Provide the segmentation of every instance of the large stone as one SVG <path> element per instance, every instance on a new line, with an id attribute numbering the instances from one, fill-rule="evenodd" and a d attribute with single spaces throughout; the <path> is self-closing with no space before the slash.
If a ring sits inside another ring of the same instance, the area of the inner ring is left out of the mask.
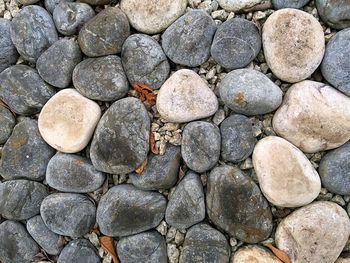
<path id="1" fill-rule="evenodd" d="M 350 27 L 350 2 L 347 0 L 316 0 L 315 2 L 317 9 L 319 15 L 323 21 L 333 28 L 337 29 L 341 29 L 345 28 Z"/>
<path id="2" fill-rule="evenodd" d="M 12 42 L 11 37 L 10 31 L 11 23 L 8 19 L 0 18 L 0 48 L 1 52 L 0 57 L 0 72 L 1 72 L 10 66 L 16 63 L 18 56 L 17 50 L 16 49 Z"/>
<path id="3" fill-rule="evenodd" d="M 255 6 L 256 5 L 263 3 L 265 0 L 218 0 L 219 5 L 224 9 L 229 12 L 236 12 L 242 10 L 251 8 Z"/>
<path id="4" fill-rule="evenodd" d="M 113 1 L 109 0 L 83 0 L 80 2 L 86 3 L 90 5 L 96 6 L 97 5 L 107 5 L 111 3 Z M 111 5 L 107 6 L 110 7 L 110 6 Z"/>
<path id="5" fill-rule="evenodd" d="M 295 8 L 299 9 L 306 5 L 310 0 L 272 0 L 272 3 L 275 9 L 291 8 Z"/>
<path id="6" fill-rule="evenodd" d="M 52 15 L 53 13 L 55 8 L 62 2 L 73 2 L 76 0 L 44 0 L 45 9 L 51 13 Z"/>
<path id="7" fill-rule="evenodd" d="M 271 253 L 266 250 L 268 249 L 265 249 L 259 246 L 255 246 L 249 245 L 250 246 L 246 246 L 239 249 L 234 253 L 232 263 L 284 263 Z"/>
<path id="8" fill-rule="evenodd" d="M 85 239 L 76 239 L 78 240 L 73 240 L 68 243 L 62 251 L 56 263 L 100 263 L 102 259 L 98 256 L 97 251 L 93 244 L 89 241 Z"/>
<path id="9" fill-rule="evenodd" d="M 4 144 L 10 136 L 14 127 L 16 123 L 16 122 L 15 118 L 11 111 L 4 106 L 0 105 L 0 124 L 1 122 L 0 131 L 0 144 Z"/>

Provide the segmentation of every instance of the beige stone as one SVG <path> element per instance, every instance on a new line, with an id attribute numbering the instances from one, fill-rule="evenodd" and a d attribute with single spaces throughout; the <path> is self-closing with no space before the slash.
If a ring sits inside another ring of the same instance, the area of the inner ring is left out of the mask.
<path id="1" fill-rule="evenodd" d="M 227 11 L 231 12 L 231 11 L 235 12 L 243 9 L 247 9 L 252 7 L 258 4 L 260 4 L 264 2 L 267 2 L 267 0 L 218 0 L 219 5 L 224 9 Z"/>
<path id="2" fill-rule="evenodd" d="M 305 152 L 310 153 L 336 148 L 347 142 L 350 138 L 350 98 L 333 88 L 322 83 L 311 81 L 304 81 L 291 86 L 286 94 L 282 104 L 275 114 L 273 120 L 273 128 L 280 136 L 286 139 Z"/>
<path id="3" fill-rule="evenodd" d="M 312 15 L 300 10 L 287 8 L 279 10 L 273 13 L 266 21 L 263 28 L 262 38 L 263 42 L 263 47 L 266 60 L 270 68 L 275 75 L 282 80 L 293 83 L 298 82 L 307 78 L 315 71 L 321 62 L 325 51 L 325 43 L 323 30 L 321 25 Z"/>
<path id="4" fill-rule="evenodd" d="M 347 258 L 339 257 L 335 263 L 350 263 L 350 258 Z"/>
<path id="5" fill-rule="evenodd" d="M 314 200 L 318 195 L 321 189 L 321 182 L 318 174 L 304 154 L 300 150 L 290 143 L 282 138 L 275 136 L 270 136 L 264 138 L 258 142 L 254 149 L 253 156 L 253 163 L 256 174 L 258 178 L 260 187 L 263 193 L 268 200 L 275 205 L 283 207 L 296 207 L 308 204 Z"/>
<path id="6" fill-rule="evenodd" d="M 38 122 L 39 130 L 44 140 L 51 146 L 59 151 L 67 153 L 73 153 L 81 151 L 82 149 L 86 147 L 92 136 L 95 128 L 101 116 L 101 110 L 97 103 L 84 97 L 74 89 L 64 89 L 52 97 L 44 106 L 39 116 Z"/>
<path id="7" fill-rule="evenodd" d="M 234 253 L 233 260 L 231 260 L 231 263 L 284 263 L 281 261 L 275 256 L 266 249 L 263 248 L 259 246 L 247 246 L 242 248 L 241 248 Z"/>

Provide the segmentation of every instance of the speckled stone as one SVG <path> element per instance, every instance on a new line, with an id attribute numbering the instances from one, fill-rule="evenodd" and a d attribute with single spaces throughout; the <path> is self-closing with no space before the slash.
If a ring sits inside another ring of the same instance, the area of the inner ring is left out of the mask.
<path id="1" fill-rule="evenodd" d="M 310 0 L 272 0 L 272 3 L 275 9 L 291 8 L 295 8 L 299 9 L 306 5 Z"/>
<path id="2" fill-rule="evenodd" d="M 16 63 L 18 56 L 17 50 L 16 49 L 12 42 L 11 37 L 10 31 L 11 23 L 8 19 L 0 18 L 0 48 L 1 52 L 0 57 L 0 72 L 1 72 L 10 66 Z"/>
<path id="3" fill-rule="evenodd" d="M 229 12 L 236 12 L 241 10 L 248 9 L 256 5 L 260 4 L 264 2 L 264 0 L 218 0 L 219 5 L 224 9 Z"/>
<path id="4" fill-rule="evenodd" d="M 16 123 L 16 121 L 13 114 L 12 114 L 10 110 L 9 110 L 5 107 L 0 105 L 0 124 L 1 122 L 0 131 L 0 144 L 4 144 L 10 136 L 14 127 Z"/>
<path id="5" fill-rule="evenodd" d="M 76 239 L 78 240 L 73 240 L 68 243 L 64 248 L 61 253 L 57 261 L 57 263 L 73 263 L 71 262 L 78 263 L 100 263 L 102 259 L 98 256 L 97 251 L 93 244 L 89 241 L 85 239 Z"/>
<path id="6" fill-rule="evenodd" d="M 245 246 L 239 249 L 234 253 L 232 263 L 284 263 L 280 260 L 265 248 L 264 248 L 260 246 L 256 246 L 248 245 L 250 246 Z"/>
<path id="7" fill-rule="evenodd" d="M 315 2 L 318 13 L 322 20 L 327 23 L 327 24 L 333 28 L 338 29 L 343 29 L 349 27 L 350 27 L 350 2 L 347 0 L 316 0 Z"/>
<path id="8" fill-rule="evenodd" d="M 44 0 L 45 9 L 51 13 L 52 14 L 57 5 L 58 5 L 62 2 L 73 2 L 76 0 Z"/>

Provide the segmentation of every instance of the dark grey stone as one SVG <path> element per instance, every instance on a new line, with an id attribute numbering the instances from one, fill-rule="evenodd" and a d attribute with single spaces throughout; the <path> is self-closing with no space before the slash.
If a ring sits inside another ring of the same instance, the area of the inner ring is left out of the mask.
<path id="1" fill-rule="evenodd" d="M 162 263 L 167 263 L 167 252 L 165 239 L 156 231 L 149 231 L 145 232 L 131 236 L 121 238 L 117 244 L 118 258 L 124 263 Z"/>
<path id="2" fill-rule="evenodd" d="M 0 129 L 0 144 L 4 144 L 10 136 L 14 127 L 16 123 L 16 121 L 13 114 L 12 114 L 10 110 L 9 110 L 5 107 L 0 105 L 0 124 L 1 122 Z"/>
<path id="3" fill-rule="evenodd" d="M 272 0 L 272 3 L 275 9 L 292 8 L 300 9 L 301 8 L 307 4 L 310 0 Z"/>
<path id="4" fill-rule="evenodd" d="M 0 258 L 3 263 L 27 263 L 32 262 L 33 257 L 39 252 L 39 247 L 36 243 L 31 237 L 28 233 L 23 225 L 18 222 L 12 221 L 5 221 L 0 224 Z"/>
<path id="5" fill-rule="evenodd" d="M 125 96 L 129 89 L 129 84 L 122 65 L 121 60 L 118 56 L 112 55 L 96 58 L 89 58 L 84 60 L 75 67 L 73 74 L 73 83 L 75 88 L 84 96 L 94 100 L 107 101 L 115 101 Z"/>
<path id="6" fill-rule="evenodd" d="M 141 165 L 146 158 L 149 148 L 150 120 L 148 113 L 144 105 L 139 99 L 128 97 L 115 102 L 109 107 L 100 120 L 98 124 L 91 144 L 90 155 L 92 162 L 96 169 L 107 173 L 118 174 L 123 174 L 131 172 Z"/>
<path id="7" fill-rule="evenodd" d="M 272 82 L 269 78 L 262 73 L 258 71 L 250 69 L 238 69 L 232 71 L 225 76 L 220 85 L 220 96 L 224 103 L 228 107 L 236 113 L 240 113 L 248 116 L 265 114 L 276 110 L 282 102 L 282 96 L 283 94 L 279 87 Z"/>
<path id="8" fill-rule="evenodd" d="M 170 70 L 170 65 L 164 52 L 158 42 L 153 38 L 144 34 L 134 34 L 127 38 L 123 45 L 121 55 L 123 66 L 130 83 L 143 83 L 154 89 L 159 89 L 168 77 Z"/>
<path id="9" fill-rule="evenodd" d="M 90 57 L 95 57 L 119 53 L 125 40 L 129 36 L 130 32 L 130 28 L 128 20 L 126 16 L 119 8 L 115 7 L 110 7 L 103 10 L 85 24 L 80 31 L 78 38 L 79 44 L 83 53 Z"/>
<path id="10" fill-rule="evenodd" d="M 0 51 L 1 49 L 0 58 L 0 72 L 1 72 L 10 66 L 16 63 L 17 60 L 19 55 L 18 54 L 16 49 L 12 42 L 11 37 L 10 31 L 11 23 L 8 19 L 0 18 Z"/>
<path id="11" fill-rule="evenodd" d="M 229 20 L 228 20 L 221 24 L 216 32 L 211 48 L 211 54 L 216 62 L 225 68 L 232 69 L 242 68 L 248 65 L 258 54 L 261 48 L 261 39 L 258 28 L 250 21 L 240 18 L 234 18 Z"/>
<path id="12" fill-rule="evenodd" d="M 52 194 L 45 198 L 42 203 L 40 209 L 40 213 L 44 222 L 49 229 L 54 232 L 61 235 L 73 237 L 73 238 L 80 237 L 88 233 L 95 223 L 96 210 L 95 206 L 90 199 L 83 195 L 70 193 L 55 193 L 57 194 Z"/>
<path id="13" fill-rule="evenodd" d="M 183 131 L 181 148 L 182 158 L 189 168 L 199 173 L 205 172 L 210 169 L 218 162 L 220 155 L 221 141 L 221 137 L 219 128 L 214 124 L 208 122 L 202 121 L 196 121 L 190 123 L 186 125 Z"/>
<path id="14" fill-rule="evenodd" d="M 217 27 L 213 19 L 203 10 L 192 10 L 179 18 L 171 25 L 165 31 L 162 36 L 162 46 L 166 55 L 175 63 L 191 67 L 195 67 L 207 61 L 210 56 L 210 47 Z"/>
<path id="15" fill-rule="evenodd" d="M 131 183 L 140 189 L 147 190 L 154 190 L 169 189 L 175 185 L 177 181 L 180 164 L 181 160 L 181 156 L 180 147 L 173 146 L 168 144 L 164 155 L 155 155 L 151 153 L 148 158 L 148 162 L 145 168 L 142 173 L 138 174 L 134 173 L 130 175 Z"/>
<path id="16" fill-rule="evenodd" d="M 349 0 L 315 0 L 316 7 L 319 15 L 320 15 L 321 19 L 331 27 L 337 29 L 343 29 L 349 27 L 350 27 L 350 4 Z"/>
<path id="17" fill-rule="evenodd" d="M 101 198 L 97 210 L 97 222 L 102 233 L 109 236 L 126 236 L 136 234 L 153 228 L 159 225 L 164 216 L 167 202 L 164 196 L 159 193 L 155 192 L 140 190 L 131 185 L 125 184 L 122 185 L 114 186 Z"/>
<path id="18" fill-rule="evenodd" d="M 54 10 L 59 3 L 64 2 L 73 2 L 76 0 L 44 0 L 44 4 L 47 11 L 48 11 L 52 14 L 54 11 Z"/>
<path id="19" fill-rule="evenodd" d="M 68 243 L 64 248 L 61 253 L 57 261 L 57 263 L 99 263 L 102 261 L 101 260 L 97 253 L 96 249 L 91 242 L 85 239 L 76 239 L 78 240 L 73 240 Z"/>
<path id="20" fill-rule="evenodd" d="M 37 5 L 30 5 L 25 7 L 13 18 L 11 26 L 11 38 L 19 53 L 24 59 L 30 62 L 35 62 L 44 50 L 45 51 L 49 47 L 56 41 L 58 40 L 58 37 L 54 23 L 50 14 L 43 8 Z"/>
<path id="21" fill-rule="evenodd" d="M 93 5 L 106 5 L 110 4 L 111 0 L 81 0 L 81 2 L 87 3 L 87 4 L 95 6 Z"/>
<path id="22" fill-rule="evenodd" d="M 202 262 L 228 263 L 230 255 L 230 248 L 228 243 L 224 235 L 218 231 L 207 224 L 203 223 L 202 224 L 198 224 L 189 229 L 186 235 L 184 243 L 182 252 L 180 258 L 179 263 L 204 263 Z"/>
<path id="23" fill-rule="evenodd" d="M 39 181 L 44 179 L 47 165 L 52 156 L 55 154 L 55 150 L 48 145 L 43 139 L 39 133 L 37 120 L 27 119 L 17 124 L 14 129 L 11 136 L 5 144 L 2 151 L 2 157 L 0 160 L 0 175 L 7 180 L 14 179 L 24 178 L 26 179 Z"/>

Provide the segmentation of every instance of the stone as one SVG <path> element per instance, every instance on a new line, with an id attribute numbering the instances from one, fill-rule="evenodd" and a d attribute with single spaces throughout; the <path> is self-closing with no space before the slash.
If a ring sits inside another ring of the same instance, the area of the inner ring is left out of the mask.
<path id="1" fill-rule="evenodd" d="M 271 210 L 267 201 L 261 193 L 259 188 L 251 178 L 235 167 L 227 165 L 222 165 L 213 169 L 210 173 L 207 184 L 207 193 L 206 198 L 207 212 L 210 219 L 216 226 L 225 231 L 231 236 L 248 243 L 257 243 L 266 239 L 270 236 L 273 226 Z"/>
<path id="2" fill-rule="evenodd" d="M 153 38 L 144 34 L 134 34 L 127 38 L 123 45 L 121 55 L 124 70 L 131 84 L 136 83 L 141 83 L 145 84 L 153 89 L 159 89 L 166 80 L 170 72 L 170 66 L 166 56 L 163 50 L 157 41 Z"/>
<path id="3" fill-rule="evenodd" d="M 55 152 L 42 138 L 39 133 L 37 121 L 30 119 L 26 119 L 16 125 L 11 135 L 5 144 L 2 150 L 2 156 L 0 160 L 0 174 L 4 179 L 9 180 L 23 178 L 31 180 L 40 181 L 44 179 L 47 165 L 49 161 Z"/>
<path id="4" fill-rule="evenodd" d="M 294 8 L 299 9 L 305 6 L 310 0 L 272 0 L 273 7 L 276 9 L 290 8 Z"/>
<path id="5" fill-rule="evenodd" d="M 87 193 L 92 192 L 96 190 L 101 187 L 105 180 L 105 175 L 99 171 L 96 170 L 90 161 L 86 158 L 78 155 L 70 154 L 57 153 L 49 162 L 47 168 L 46 177 L 46 181 L 49 186 L 62 192 L 83 193 Z"/>
<path id="6" fill-rule="evenodd" d="M 164 155 L 156 155 L 151 153 L 148 157 L 148 162 L 144 170 L 140 174 L 132 173 L 129 177 L 133 185 L 140 189 L 147 190 L 158 190 L 169 189 L 175 185 L 177 181 L 178 177 L 179 170 L 181 162 L 181 152 L 180 148 L 172 145 L 167 145 Z"/>
<path id="7" fill-rule="evenodd" d="M 250 156 L 253 151 L 255 145 L 258 140 L 254 137 L 253 128 L 251 121 L 243 115 L 235 114 L 228 117 L 222 122 L 220 126 L 221 136 L 221 157 L 226 161 L 235 162 L 239 162 L 244 160 Z"/>
<path id="8" fill-rule="evenodd" d="M 10 33 L 11 23 L 8 19 L 0 18 L 0 48 L 1 52 L 0 57 L 0 72 L 1 72 L 12 65 L 15 64 L 18 58 L 18 54 L 16 48 L 12 42 Z"/>
<path id="9" fill-rule="evenodd" d="M 350 4 L 348 0 L 316 0 L 315 2 L 318 13 L 322 20 L 326 23 L 331 27 L 337 29 L 342 29 L 350 27 Z"/>
<path id="10" fill-rule="evenodd" d="M 272 112 L 278 108 L 282 102 L 282 96 L 283 94 L 280 88 L 275 84 L 264 74 L 258 71 L 251 69 L 238 69 L 230 72 L 226 75 L 219 86 L 220 96 L 224 103 L 228 107 L 236 113 L 238 113 L 250 116 L 256 115 L 260 115 Z"/>
<path id="11" fill-rule="evenodd" d="M 111 3 L 113 1 L 109 0 L 84 0 L 81 2 L 86 3 L 90 5 L 96 6 L 97 5 L 107 5 Z"/>
<path id="12" fill-rule="evenodd" d="M 170 122 L 187 122 L 208 117 L 214 114 L 218 109 L 218 101 L 214 93 L 209 88 L 206 83 L 202 80 L 198 74 L 193 71 L 186 69 L 182 69 L 175 72 L 161 87 L 158 94 L 156 103 L 157 109 L 161 116 L 163 118 Z"/>
<path id="13" fill-rule="evenodd" d="M 10 136 L 14 127 L 16 123 L 15 117 L 14 116 L 9 109 L 8 110 L 5 106 L 1 106 L 0 104 L 0 124 L 1 122 L 0 131 L 0 144 L 4 144 Z"/>
<path id="14" fill-rule="evenodd" d="M 292 143 L 304 152 L 309 153 L 333 149 L 339 147 L 350 139 L 350 98 L 344 95 L 326 84 L 312 81 L 304 81 L 291 86 L 285 96 L 282 104 L 275 114 L 272 122 L 274 130 L 279 135 Z"/>
<path id="15" fill-rule="evenodd" d="M 202 173 L 212 168 L 218 161 L 220 156 L 221 142 L 221 137 L 219 128 L 214 124 L 208 122 L 200 121 L 195 121 L 187 124 L 183 130 L 181 148 L 181 152 L 183 160 L 190 169 L 199 173 Z"/>
<path id="16" fill-rule="evenodd" d="M 14 113 L 21 115 L 31 115 L 37 113 L 51 97 L 55 94 L 55 90 L 40 77 L 36 70 L 26 65 L 15 65 L 8 68 L 0 73 L 0 97 L 11 109 Z"/>
<path id="17" fill-rule="evenodd" d="M 82 59 L 82 55 L 79 46 L 77 42 L 74 38 L 62 38 L 56 42 L 45 51 L 41 54 L 36 63 L 36 67 L 40 76 L 48 83 L 58 88 L 66 88 L 70 85 L 72 78 L 73 71 L 75 67 Z"/>
<path id="18" fill-rule="evenodd" d="M 287 82 L 294 83 L 299 82 L 307 78 L 317 69 L 321 62 L 324 54 L 325 48 L 324 32 L 318 20 L 311 15 L 303 11 L 295 9 L 282 9 L 273 13 L 266 21 L 263 28 L 262 38 L 265 58 L 269 67 L 276 77 Z"/>
<path id="19" fill-rule="evenodd" d="M 96 169 L 106 173 L 117 174 L 123 174 L 132 172 L 143 163 L 147 156 L 149 149 L 150 119 L 147 111 L 144 105 L 139 99 L 129 97 L 117 101 L 111 105 L 102 117 L 97 127 L 91 144 L 90 153 L 91 160 Z"/>
<path id="20" fill-rule="evenodd" d="M 45 224 L 50 230 L 60 235 L 68 236 L 75 238 L 83 236 L 89 232 L 95 224 L 96 208 L 92 201 L 84 195 L 72 193 L 57 193 L 47 196 L 42 203 L 40 209 L 40 213 Z"/>
<path id="21" fill-rule="evenodd" d="M 156 231 L 149 231 L 138 234 L 126 237 L 121 238 L 117 244 L 118 257 L 122 261 L 120 262 L 137 263 L 141 262 L 146 263 L 155 263 L 153 262 L 162 263 L 167 263 L 167 256 L 166 243 L 164 238 Z"/>
<path id="22" fill-rule="evenodd" d="M 102 196 L 97 209 L 97 222 L 102 233 L 109 236 L 126 236 L 140 233 L 147 230 L 154 228 L 162 221 L 166 208 L 166 200 L 164 196 L 159 193 L 155 192 L 140 190 L 131 185 L 124 184 L 110 188 L 106 194 Z"/>
<path id="23" fill-rule="evenodd" d="M 350 263 L 350 258 L 347 258 L 339 257 L 335 263 Z"/>
<path id="24" fill-rule="evenodd" d="M 216 30 L 216 24 L 212 18 L 203 10 L 193 10 L 182 16 L 166 29 L 162 36 L 162 46 L 165 53 L 174 63 L 190 67 L 195 67 L 200 65 L 208 60 L 210 56 L 210 48 L 212 40 Z"/>
<path id="25" fill-rule="evenodd" d="M 248 9 L 264 2 L 264 0 L 218 0 L 219 5 L 224 9 L 229 12 L 236 12 L 241 10 Z"/>
<path id="26" fill-rule="evenodd" d="M 54 11 L 54 10 L 56 7 L 57 6 L 62 2 L 73 2 L 76 0 L 44 0 L 45 9 L 51 13 L 52 15 Z"/>
<path id="27" fill-rule="evenodd" d="M 131 24 L 137 31 L 148 34 L 154 34 L 162 32 L 166 29 L 178 18 L 185 12 L 187 4 L 187 0 L 163 0 L 161 4 L 155 0 L 145 0 L 140 2 L 139 0 L 122 0 L 120 4 L 121 9 L 125 12 Z"/>
<path id="28" fill-rule="evenodd" d="M 194 226 L 190 228 L 186 234 L 182 252 L 178 263 L 185 263 L 189 262 L 194 263 L 210 262 L 223 263 L 228 263 L 230 254 L 230 248 L 228 243 L 224 235 L 217 230 L 213 228 L 207 224 L 203 223 Z"/>
<path id="29" fill-rule="evenodd" d="M 78 263 L 101 263 L 101 259 L 98 255 L 96 249 L 91 242 L 85 239 L 76 239 L 78 240 L 73 240 L 68 243 L 64 248 L 58 258 L 57 263 L 69 263 L 73 262 Z"/>
<path id="30" fill-rule="evenodd" d="M 110 7 L 105 9 L 100 12 L 94 17 L 84 24 L 79 33 L 78 40 L 81 49 L 84 54 L 90 57 L 97 57 L 107 55 L 115 54 L 120 52 L 124 42 L 130 34 L 130 28 L 128 20 L 125 14 L 117 7 Z"/>
<path id="31" fill-rule="evenodd" d="M 38 0 L 18 0 L 18 3 L 24 5 L 31 5 L 36 3 L 40 1 Z"/>
<path id="32" fill-rule="evenodd" d="M 59 151 L 67 153 L 73 153 L 78 152 L 85 148 L 90 140 L 101 115 L 101 110 L 97 103 L 86 98 L 73 89 L 64 89 L 51 98 L 44 106 L 38 118 L 38 124 L 41 135 L 48 144 Z"/>
<path id="33" fill-rule="evenodd" d="M 203 188 L 202 183 L 200 177 L 196 174 L 190 171 L 184 177 L 177 186 L 174 192 L 171 196 L 166 210 L 165 218 L 167 223 L 172 226 L 178 229 L 186 229 L 197 223 L 203 221 L 205 217 L 205 201 Z"/>
<path id="34" fill-rule="evenodd" d="M 245 246 L 239 249 L 234 253 L 232 263 L 280 263 L 284 263 L 280 260 L 266 249 L 263 248 L 259 246 L 255 246 L 249 245 L 250 246 Z"/>
<path id="35" fill-rule="evenodd" d="M 12 41 L 20 55 L 26 60 L 30 62 L 35 63 L 41 54 L 56 41 L 58 40 L 58 37 L 53 20 L 49 13 L 43 8 L 37 5 L 30 5 L 24 7 L 13 19 L 11 25 L 11 37 Z"/>
<path id="36" fill-rule="evenodd" d="M 84 60 L 76 66 L 73 72 L 73 82 L 74 86 L 81 94 L 90 99 L 102 101 L 114 101 L 124 97 L 127 93 L 129 89 L 128 81 L 122 65 L 121 60 L 118 56 L 114 55 L 107 56 L 96 58 L 89 58 Z"/>
<path id="37" fill-rule="evenodd" d="M 240 18 L 234 18 L 228 20 L 221 24 L 216 32 L 211 48 L 211 55 L 218 64 L 228 69 L 233 69 L 242 68 L 248 65 L 258 54 L 261 49 L 261 37 L 258 28 L 250 21 Z"/>
<path id="38" fill-rule="evenodd" d="M 318 263 L 316 262 L 330 263 L 335 262 L 347 242 L 350 232 L 350 225 L 349 218 L 345 210 L 333 202 L 322 201 L 310 204 L 295 211 L 281 221 L 277 228 L 275 236 L 275 240 L 277 247 L 287 253 L 292 262 L 299 262 Z"/>

